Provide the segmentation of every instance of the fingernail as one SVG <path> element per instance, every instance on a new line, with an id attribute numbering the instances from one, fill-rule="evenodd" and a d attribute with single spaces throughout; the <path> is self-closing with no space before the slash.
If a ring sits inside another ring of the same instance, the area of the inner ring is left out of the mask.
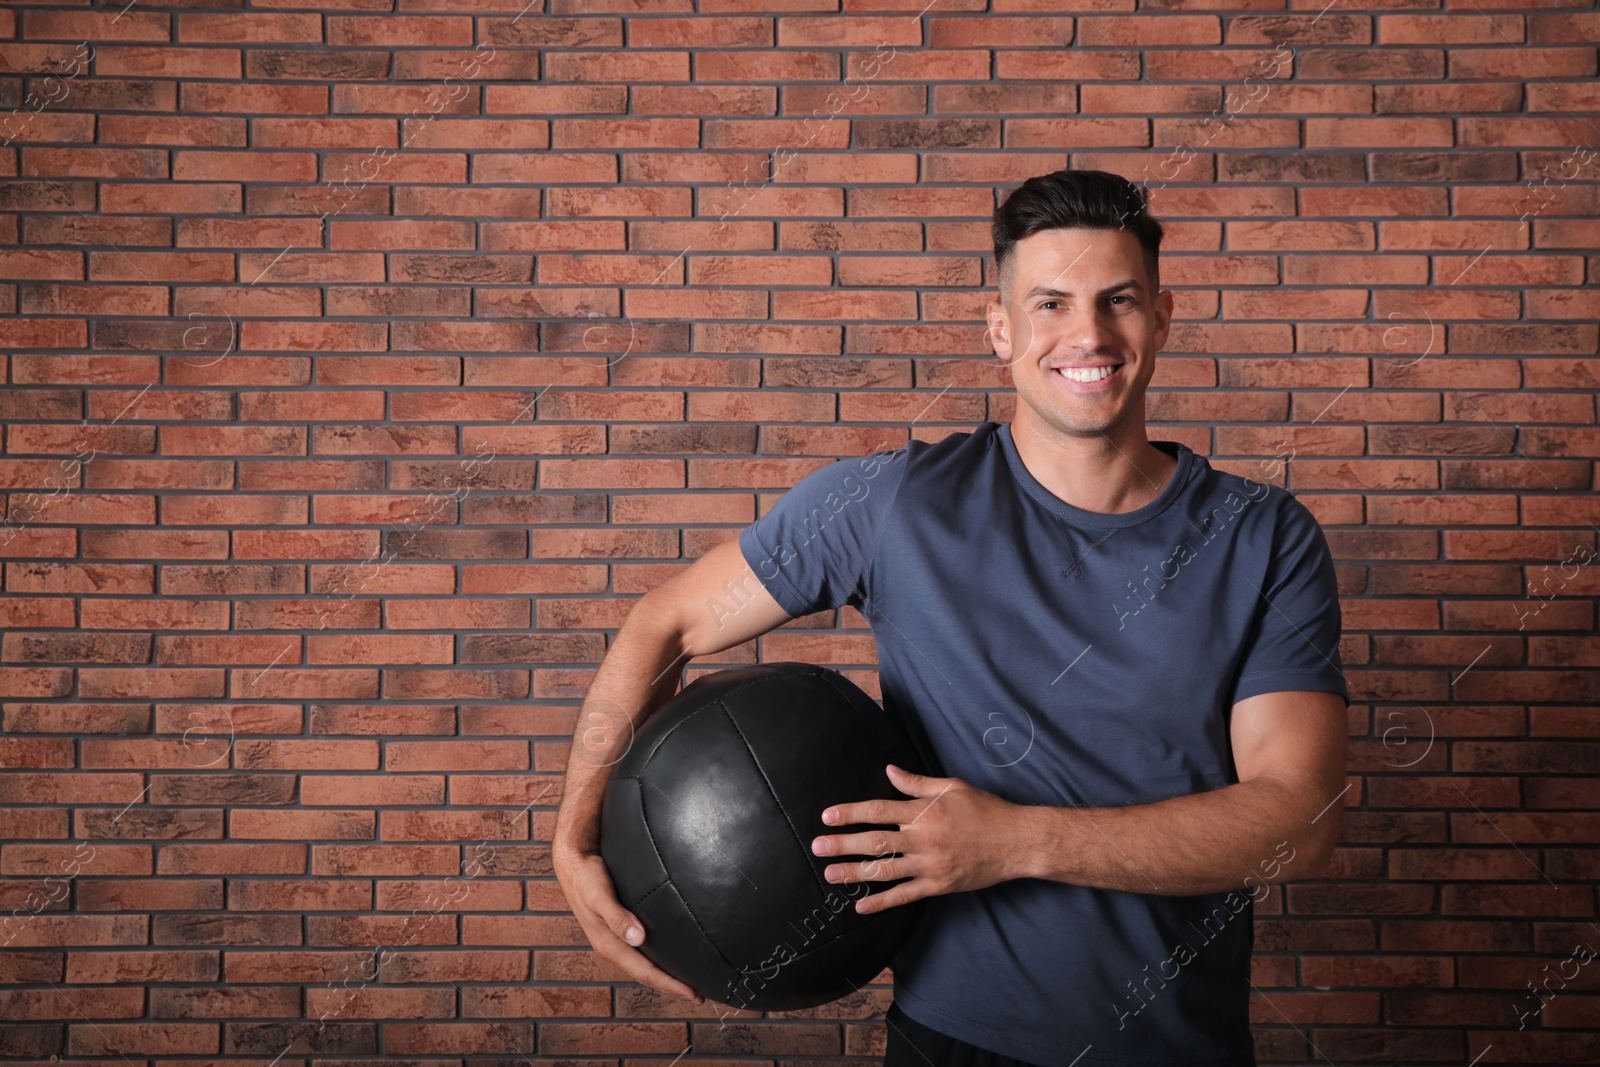
<path id="1" fill-rule="evenodd" d="M 625 940 L 632 945 L 637 945 L 641 943 L 643 939 L 643 933 L 639 927 L 635 925 L 630 925 L 625 932 Z"/>

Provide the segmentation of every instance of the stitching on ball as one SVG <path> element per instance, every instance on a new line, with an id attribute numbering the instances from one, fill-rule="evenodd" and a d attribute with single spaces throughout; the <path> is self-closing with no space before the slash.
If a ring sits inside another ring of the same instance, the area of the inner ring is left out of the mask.
<path id="1" fill-rule="evenodd" d="M 782 815 L 803 855 L 809 855 L 809 850 L 793 823 L 787 810 L 773 788 L 752 747 L 735 720 L 724 705 L 718 702 L 723 712 L 745 746 L 755 767 Z M 829 886 L 821 880 L 814 864 L 807 863 L 807 867 L 811 871 L 814 881 L 825 897 L 829 891 Z M 837 922 L 836 916 L 831 918 L 835 925 L 834 929 L 836 938 L 843 933 L 843 929 Z"/>
<path id="2" fill-rule="evenodd" d="M 646 892 L 629 906 L 630 910 L 640 905 L 651 896 L 662 888 L 670 884 L 670 877 Z"/>
<path id="3" fill-rule="evenodd" d="M 671 882 L 672 874 L 657 844 L 653 829 L 650 824 L 648 813 L 643 800 L 643 793 L 641 789 L 640 800 L 640 818 L 644 824 L 646 835 L 662 869 L 667 875 L 667 881 L 661 884 L 670 887 L 684 909 L 701 933 L 706 944 L 710 946 L 728 967 L 737 969 L 736 965 L 728 958 L 695 914 L 688 902 Z"/>

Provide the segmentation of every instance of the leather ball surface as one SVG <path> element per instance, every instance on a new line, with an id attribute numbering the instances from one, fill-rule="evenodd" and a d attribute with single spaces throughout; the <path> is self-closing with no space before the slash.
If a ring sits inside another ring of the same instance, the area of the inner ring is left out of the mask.
<path id="1" fill-rule="evenodd" d="M 639 918 L 647 932 L 640 953 L 711 1001 L 759 1011 L 797 1010 L 835 1001 L 876 977 L 908 938 L 926 903 L 921 899 L 865 915 L 855 912 L 855 902 L 907 880 L 829 883 L 823 875 L 828 864 L 868 860 L 868 856 L 813 856 L 810 843 L 818 835 L 899 829 L 891 824 L 824 825 L 820 813 L 830 805 L 874 799 L 910 800 L 889 782 L 886 763 L 926 774 L 907 732 L 879 704 L 837 671 L 807 663 L 783 662 L 723 670 L 697 678 L 646 718 L 624 755 L 613 765 L 603 797 L 600 849 L 622 904 Z"/>

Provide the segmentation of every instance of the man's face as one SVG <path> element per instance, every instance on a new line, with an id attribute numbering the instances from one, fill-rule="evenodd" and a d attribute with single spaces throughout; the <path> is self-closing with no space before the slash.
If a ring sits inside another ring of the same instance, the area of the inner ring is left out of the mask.
<path id="1" fill-rule="evenodd" d="M 1131 231 L 1062 228 L 1039 231 L 1015 244 L 1008 269 L 1011 276 L 1004 303 L 989 302 L 990 338 L 1003 365 L 1010 366 L 1018 396 L 1020 416 L 1037 418 L 1061 432 L 1081 436 L 1109 433 L 1132 416 L 1143 434 L 1143 394 L 1153 374 L 1156 354 L 1166 342 L 1172 313 L 1171 292 L 1151 293 L 1140 244 Z"/>

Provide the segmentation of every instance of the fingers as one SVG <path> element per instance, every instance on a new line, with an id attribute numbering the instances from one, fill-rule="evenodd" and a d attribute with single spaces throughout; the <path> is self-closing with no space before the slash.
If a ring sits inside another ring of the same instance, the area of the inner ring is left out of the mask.
<path id="1" fill-rule="evenodd" d="M 636 949 L 617 947 L 611 952 L 602 952 L 605 956 L 628 973 L 641 984 L 689 1001 L 698 1006 L 705 1002 L 705 998 L 684 983 L 672 977 L 653 965 Z"/>
<path id="2" fill-rule="evenodd" d="M 594 949 L 641 984 L 690 1001 L 698 1006 L 706 1000 L 691 987 L 661 970 L 634 947 L 644 942 L 647 933 L 639 919 L 618 901 L 613 883 L 601 857 L 592 854 L 560 872 L 572 881 L 572 890 L 568 895 L 574 913 Z"/>
<path id="3" fill-rule="evenodd" d="M 899 834 L 881 830 L 850 834 L 823 835 L 813 839 L 812 850 L 815 855 L 851 855 L 886 856 L 894 851 Z"/>
<path id="4" fill-rule="evenodd" d="M 608 906 L 597 909 L 603 911 L 606 924 L 613 934 L 630 945 L 636 946 L 642 943 L 644 937 L 642 925 L 632 913 L 623 908 L 613 897 Z"/>
<path id="5" fill-rule="evenodd" d="M 831 883 L 848 883 L 892 881 L 898 878 L 910 876 L 910 871 L 900 869 L 904 866 L 903 858 L 897 855 L 893 858 L 879 857 L 864 862 L 832 864 L 825 868 L 825 879 Z"/>
<path id="6" fill-rule="evenodd" d="M 832 805 L 822 812 L 821 821 L 829 825 L 845 825 L 888 822 L 892 820 L 885 815 L 885 810 L 881 805 L 889 802 L 873 801 Z"/>
<path id="7" fill-rule="evenodd" d="M 607 927 L 603 925 L 599 928 L 612 936 L 590 937 L 597 952 L 624 971 L 641 984 L 690 1001 L 696 1005 L 703 1004 L 705 999 L 691 987 L 658 968 L 638 950 L 619 938 Z M 640 926 L 641 935 L 640 944 L 644 940 Z"/>
<path id="8" fill-rule="evenodd" d="M 705 999 L 686 984 L 668 975 L 652 964 L 636 947 L 644 942 L 645 935 L 642 923 L 630 912 L 617 904 L 607 909 L 606 924 L 613 936 L 630 948 L 617 947 L 611 958 L 643 984 L 691 1001 L 698 1005 Z"/>
<path id="9" fill-rule="evenodd" d="M 820 820 L 827 825 L 836 826 L 859 824 L 889 824 L 902 825 L 913 821 L 927 805 L 919 798 L 898 800 L 884 800 L 880 799 L 830 805 L 820 815 Z"/>
<path id="10" fill-rule="evenodd" d="M 924 879 L 914 879 L 881 892 L 865 896 L 856 901 L 855 910 L 863 914 L 882 911 L 889 908 L 905 904 L 928 895 L 919 885 Z"/>

